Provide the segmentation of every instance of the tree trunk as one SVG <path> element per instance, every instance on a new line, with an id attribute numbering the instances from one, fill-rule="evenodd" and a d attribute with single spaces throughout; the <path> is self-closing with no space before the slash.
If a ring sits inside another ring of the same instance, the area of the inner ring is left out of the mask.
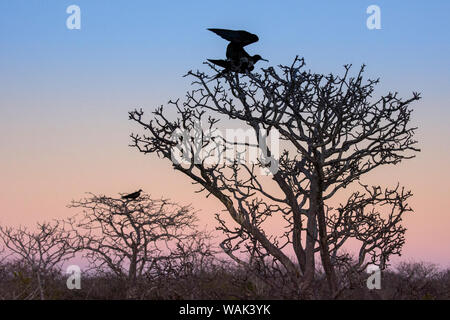
<path id="1" fill-rule="evenodd" d="M 137 274 L 137 252 L 138 251 L 133 248 L 133 252 L 130 260 L 130 264 L 128 278 L 126 297 L 128 299 L 136 299 L 137 297 L 137 290 L 136 286 Z"/>
<path id="2" fill-rule="evenodd" d="M 303 281 L 302 286 L 302 294 L 307 295 L 311 295 L 308 292 L 314 280 L 315 276 L 315 256 L 314 249 L 317 236 L 317 231 L 316 214 L 314 208 L 316 207 L 314 203 L 310 201 L 310 207 L 308 211 L 307 231 L 306 238 L 305 253 L 306 257 L 305 262 L 305 269 Z"/>
<path id="3" fill-rule="evenodd" d="M 38 269 L 37 273 L 38 289 L 39 287 L 40 298 L 41 300 L 45 300 L 43 287 L 42 284 L 42 280 L 40 275 L 40 271 Z"/>
<path id="4" fill-rule="evenodd" d="M 325 213 L 323 199 L 323 176 L 320 168 L 316 166 L 316 173 L 311 182 L 311 196 L 310 200 L 313 205 L 311 209 L 316 213 L 318 227 L 320 251 L 321 260 L 324 271 L 326 275 L 328 286 L 332 297 L 335 297 L 336 293 L 338 292 L 337 281 L 333 264 L 331 262 L 330 254 L 327 239 L 328 235 L 327 230 Z"/>

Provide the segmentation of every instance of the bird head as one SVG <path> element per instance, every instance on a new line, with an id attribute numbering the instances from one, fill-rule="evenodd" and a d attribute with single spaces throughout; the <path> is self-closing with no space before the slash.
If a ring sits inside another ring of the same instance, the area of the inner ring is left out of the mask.
<path id="1" fill-rule="evenodd" d="M 254 62 L 255 63 L 260 60 L 268 62 L 268 61 L 267 59 L 263 59 L 260 55 L 256 54 L 258 55 L 254 55 L 252 58 L 252 59 Z"/>

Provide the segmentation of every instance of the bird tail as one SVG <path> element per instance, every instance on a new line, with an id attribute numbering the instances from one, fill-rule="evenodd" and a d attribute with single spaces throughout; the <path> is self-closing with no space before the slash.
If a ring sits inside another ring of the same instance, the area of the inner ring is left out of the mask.
<path id="1" fill-rule="evenodd" d="M 228 69 L 230 66 L 230 62 L 226 60 L 212 59 L 206 59 L 210 62 L 214 64 L 223 68 Z"/>
<path id="2" fill-rule="evenodd" d="M 230 65 L 229 61 L 225 60 L 208 59 L 208 61 L 214 64 L 223 68 L 225 69 L 223 70 L 217 74 L 217 75 L 207 82 L 208 83 L 217 79 L 221 77 L 229 72 Z"/>

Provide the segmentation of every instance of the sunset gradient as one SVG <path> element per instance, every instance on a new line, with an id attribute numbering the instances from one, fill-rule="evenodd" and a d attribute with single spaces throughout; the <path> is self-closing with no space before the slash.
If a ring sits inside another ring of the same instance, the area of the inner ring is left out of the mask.
<path id="1" fill-rule="evenodd" d="M 72 200 L 82 198 L 85 192 L 113 195 L 142 189 L 156 198 L 165 197 L 184 204 L 191 203 L 200 213 L 201 225 L 213 229 L 216 225 L 212 215 L 223 209 L 218 201 L 193 192 L 197 189 L 186 176 L 172 170 L 170 163 L 154 156 L 146 156 L 129 147 L 130 133 L 139 130 L 128 118 L 127 112 L 139 106 L 149 113 L 170 99 L 182 98 L 191 85 L 189 79 L 181 76 L 191 69 L 204 68 L 202 62 L 209 58 L 223 58 L 226 42 L 205 29 L 209 27 L 245 29 L 258 34 L 261 41 L 248 47 L 250 54 L 259 53 L 271 62 L 259 62 L 258 66 L 290 64 L 296 55 L 304 56 L 308 69 L 321 73 L 341 73 L 343 64 L 351 63 L 357 70 L 362 63 L 367 65 L 366 77 L 381 79 L 377 94 L 398 91 L 401 97 L 410 97 L 412 91 L 421 92 L 423 99 L 413 105 L 413 124 L 419 128 L 416 137 L 422 150 L 415 159 L 405 161 L 396 166 L 378 168 L 365 177 L 364 182 L 389 187 L 399 183 L 412 191 L 414 196 L 410 203 L 415 212 L 406 217 L 404 223 L 408 230 L 401 261 L 427 261 L 450 267 L 450 149 L 448 145 L 450 134 L 450 25 L 449 21 L 450 1 L 322 1 L 314 3 L 310 1 L 216 1 L 187 1 L 171 2 L 84 0 L 63 1 L 3 0 L 0 4 L 0 224 L 31 225 L 39 221 L 65 217 L 77 213 L 65 206 Z M 369 30 L 366 26 L 366 8 L 373 3 L 381 8 L 382 30 Z M 81 30 L 67 30 L 66 25 L 66 8 L 73 3 L 81 8 Z"/>

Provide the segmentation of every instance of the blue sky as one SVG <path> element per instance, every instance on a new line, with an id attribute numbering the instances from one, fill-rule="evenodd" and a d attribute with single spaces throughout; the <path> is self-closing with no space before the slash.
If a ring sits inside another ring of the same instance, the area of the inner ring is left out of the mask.
<path id="1" fill-rule="evenodd" d="M 290 63 L 296 54 L 306 57 L 307 67 L 316 72 L 341 72 L 343 64 L 352 63 L 356 68 L 363 63 L 367 64 L 367 75 L 373 78 L 381 77 L 380 91 L 397 90 L 405 96 L 414 90 L 422 92 L 424 98 L 431 102 L 427 107 L 437 113 L 448 115 L 450 76 L 450 32 L 448 15 L 450 5 L 448 1 L 322 1 L 318 2 L 306 1 L 175 1 L 37 0 L 0 0 L 0 125 L 11 127 L 11 118 L 16 118 L 18 110 L 26 110 L 30 121 L 40 115 L 52 124 L 54 118 L 75 122 L 84 118 L 89 111 L 89 117 L 106 120 L 113 117 L 118 121 L 131 107 L 160 105 L 170 98 L 182 96 L 190 84 L 189 80 L 180 76 L 189 70 L 203 67 L 202 62 L 209 58 L 220 58 L 224 56 L 226 42 L 205 29 L 211 27 L 246 29 L 259 35 L 261 41 L 248 47 L 250 53 L 259 53 L 274 65 Z M 66 7 L 76 3 L 81 9 L 81 30 L 67 30 L 66 25 Z M 381 9 L 381 30 L 366 29 L 366 7 L 376 3 Z M 431 123 L 428 111 L 418 115 Z"/>
<path id="2" fill-rule="evenodd" d="M 2 71 L 2 85 L 5 78 L 16 79 L 21 75 L 43 73 L 40 78 L 59 77 L 70 72 L 72 81 L 84 82 L 85 70 L 107 78 L 115 77 L 119 74 L 147 80 L 156 76 L 172 81 L 186 70 L 198 67 L 207 57 L 219 57 L 223 54 L 225 42 L 213 34 L 206 31 L 206 27 L 219 27 L 235 29 L 246 29 L 259 35 L 260 42 L 249 47 L 249 51 L 260 53 L 275 64 L 287 63 L 297 54 L 304 55 L 310 67 L 329 71 L 349 62 L 356 64 L 367 63 L 372 72 L 395 77 L 403 71 L 414 77 L 414 69 L 423 76 L 443 78 L 448 85 L 450 64 L 447 58 L 450 52 L 449 25 L 448 13 L 450 9 L 449 1 L 321 1 L 225 1 L 111 1 L 1 0 L 0 5 L 0 66 Z M 65 21 L 68 15 L 65 10 L 71 3 L 81 7 L 82 19 L 82 30 L 66 30 Z M 367 30 L 366 25 L 366 9 L 371 3 L 381 7 L 382 30 Z"/>

